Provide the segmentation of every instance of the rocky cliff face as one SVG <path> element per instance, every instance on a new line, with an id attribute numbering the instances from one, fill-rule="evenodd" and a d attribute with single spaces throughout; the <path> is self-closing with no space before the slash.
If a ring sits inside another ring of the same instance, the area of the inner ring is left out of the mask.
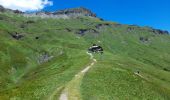
<path id="1" fill-rule="evenodd" d="M 44 11 L 40 12 L 32 13 L 31 14 L 25 13 L 24 16 L 29 17 L 33 17 L 37 16 L 43 18 L 64 18 L 64 19 L 68 18 L 72 18 L 73 16 L 73 18 L 83 16 L 91 17 L 96 18 L 96 14 L 95 14 L 89 10 L 85 8 L 81 7 L 77 8 L 75 8 L 62 10 L 51 12 L 42 12 Z"/>
<path id="2" fill-rule="evenodd" d="M 24 15 L 26 17 L 34 17 L 49 18 L 64 18 L 64 19 L 72 17 L 78 17 L 83 16 L 92 17 L 96 18 L 96 14 L 87 9 L 82 7 L 76 8 L 67 9 L 63 10 L 60 10 L 52 12 L 47 12 L 43 11 L 32 13 L 25 13 L 21 11 L 17 10 L 15 10 L 7 9 L 0 5 L 0 12 L 4 12 L 8 11 L 14 13 Z"/>
<path id="3" fill-rule="evenodd" d="M 151 32 L 154 32 L 156 34 L 169 34 L 169 32 L 167 31 L 162 30 L 158 29 L 152 29 Z"/>
<path id="4" fill-rule="evenodd" d="M 96 14 L 95 14 L 89 10 L 85 8 L 81 7 L 80 8 L 76 8 L 70 9 L 60 10 L 53 13 L 55 15 L 63 15 L 76 16 L 74 15 L 78 16 L 76 15 L 82 16 L 80 15 L 85 16 L 97 17 L 96 16 Z"/>

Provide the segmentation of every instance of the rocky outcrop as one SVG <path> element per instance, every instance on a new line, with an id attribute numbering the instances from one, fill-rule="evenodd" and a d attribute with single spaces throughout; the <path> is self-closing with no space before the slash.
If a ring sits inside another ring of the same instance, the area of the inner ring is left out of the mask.
<path id="1" fill-rule="evenodd" d="M 38 58 L 38 63 L 41 64 L 49 61 L 54 57 L 50 55 L 46 52 L 45 52 L 41 54 L 40 54 Z"/>
<path id="2" fill-rule="evenodd" d="M 44 18 L 48 18 L 61 19 L 61 18 L 64 19 L 69 19 L 70 17 L 66 15 L 55 15 L 51 12 L 37 12 L 35 13 L 24 13 L 23 16 L 28 17 L 37 17 Z"/>
<path id="3" fill-rule="evenodd" d="M 146 31 L 151 32 L 158 35 L 169 35 L 170 33 L 167 31 L 159 29 L 155 29 L 151 27 L 145 26 L 147 27 L 142 27 L 135 25 L 128 25 L 127 30 L 129 31 L 138 30 L 136 29 L 144 30 L 148 30 Z"/>
<path id="4" fill-rule="evenodd" d="M 21 11 L 17 10 L 13 10 L 7 9 L 2 6 L 0 6 L 0 12 L 2 12 L 9 11 L 17 14 L 21 14 L 25 16 L 26 17 L 34 17 L 49 18 L 63 18 L 67 19 L 65 18 L 76 17 L 85 16 L 92 17 L 96 17 L 96 14 L 91 11 L 87 9 L 82 7 L 76 8 L 67 9 L 63 10 L 53 11 L 55 12 L 49 12 L 43 11 L 31 13 L 25 13 Z"/>
<path id="5" fill-rule="evenodd" d="M 76 8 L 61 10 L 57 11 L 52 14 L 57 15 L 61 15 L 74 16 L 85 16 L 96 17 L 96 14 L 93 13 L 89 10 L 85 8 L 81 7 L 80 8 Z"/>
<path id="6" fill-rule="evenodd" d="M 127 31 L 131 31 L 136 29 L 133 27 L 127 27 Z"/>
<path id="7" fill-rule="evenodd" d="M 127 30 L 128 32 L 133 31 L 139 29 L 141 29 L 141 27 L 137 25 L 133 24 L 132 25 L 128 25 L 127 28 Z"/>
<path id="8" fill-rule="evenodd" d="M 9 33 L 14 39 L 19 40 L 25 36 L 17 32 L 13 32 L 15 33 Z"/>
<path id="9" fill-rule="evenodd" d="M 148 42 L 150 40 L 146 37 L 140 37 L 139 40 L 144 43 Z"/>
<path id="10" fill-rule="evenodd" d="M 84 35 L 87 33 L 98 33 L 96 34 L 100 33 L 96 30 L 94 29 L 79 29 L 79 31 L 78 29 L 76 33 L 83 36 Z"/>
<path id="11" fill-rule="evenodd" d="M 38 17 L 36 16 L 43 18 L 61 18 L 65 19 L 72 18 L 77 18 L 81 16 L 96 17 L 96 14 L 93 13 L 89 10 L 85 8 L 81 7 L 77 8 L 74 8 L 70 9 L 60 10 L 53 12 L 47 12 L 43 11 L 34 13 L 27 13 L 23 14 L 24 16 L 29 17 Z"/>
<path id="12" fill-rule="evenodd" d="M 158 29 L 153 29 L 150 31 L 156 34 L 165 35 L 165 34 L 168 35 L 169 33 L 170 32 Z"/>
<path id="13" fill-rule="evenodd" d="M 102 24 L 98 24 L 94 27 L 98 29 L 99 29 L 112 26 L 112 25 L 108 23 L 104 23 Z"/>

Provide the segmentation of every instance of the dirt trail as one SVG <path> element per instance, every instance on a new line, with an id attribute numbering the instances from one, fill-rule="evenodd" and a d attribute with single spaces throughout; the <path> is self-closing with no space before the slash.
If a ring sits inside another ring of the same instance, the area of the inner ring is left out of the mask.
<path id="1" fill-rule="evenodd" d="M 142 75 L 136 72 L 134 72 L 134 74 L 140 77 L 145 80 L 149 81 L 150 80 L 146 77 L 145 77 Z"/>
<path id="2" fill-rule="evenodd" d="M 72 80 L 68 83 L 60 96 L 59 100 L 81 100 L 80 95 L 79 88 L 80 90 L 80 84 L 83 77 L 86 72 L 88 72 L 88 70 L 97 62 L 96 58 L 95 60 L 92 54 L 87 52 L 87 53 L 90 57 L 90 58 L 92 61 L 90 65 L 86 67 L 81 71 L 77 74 L 75 76 Z"/>
<path id="3" fill-rule="evenodd" d="M 60 100 L 68 100 L 67 94 L 65 93 L 66 92 L 62 93 L 59 99 Z"/>

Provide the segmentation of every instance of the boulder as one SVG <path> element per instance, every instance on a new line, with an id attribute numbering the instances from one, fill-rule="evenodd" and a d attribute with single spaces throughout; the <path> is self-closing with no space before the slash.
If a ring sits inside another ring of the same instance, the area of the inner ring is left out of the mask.
<path id="1" fill-rule="evenodd" d="M 17 32 L 13 32 L 15 33 L 9 33 L 14 39 L 19 40 L 24 37 L 23 35 Z"/>

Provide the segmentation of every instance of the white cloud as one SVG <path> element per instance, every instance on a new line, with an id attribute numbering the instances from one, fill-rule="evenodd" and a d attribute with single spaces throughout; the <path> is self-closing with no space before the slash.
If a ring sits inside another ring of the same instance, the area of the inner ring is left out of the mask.
<path id="1" fill-rule="evenodd" d="M 40 10 L 44 8 L 44 7 L 48 5 L 52 6 L 53 4 L 53 2 L 48 0 L 0 0 L 0 5 L 5 6 L 3 7 L 7 8 L 15 10 L 18 10 L 16 9 L 23 11 L 31 11 Z"/>

